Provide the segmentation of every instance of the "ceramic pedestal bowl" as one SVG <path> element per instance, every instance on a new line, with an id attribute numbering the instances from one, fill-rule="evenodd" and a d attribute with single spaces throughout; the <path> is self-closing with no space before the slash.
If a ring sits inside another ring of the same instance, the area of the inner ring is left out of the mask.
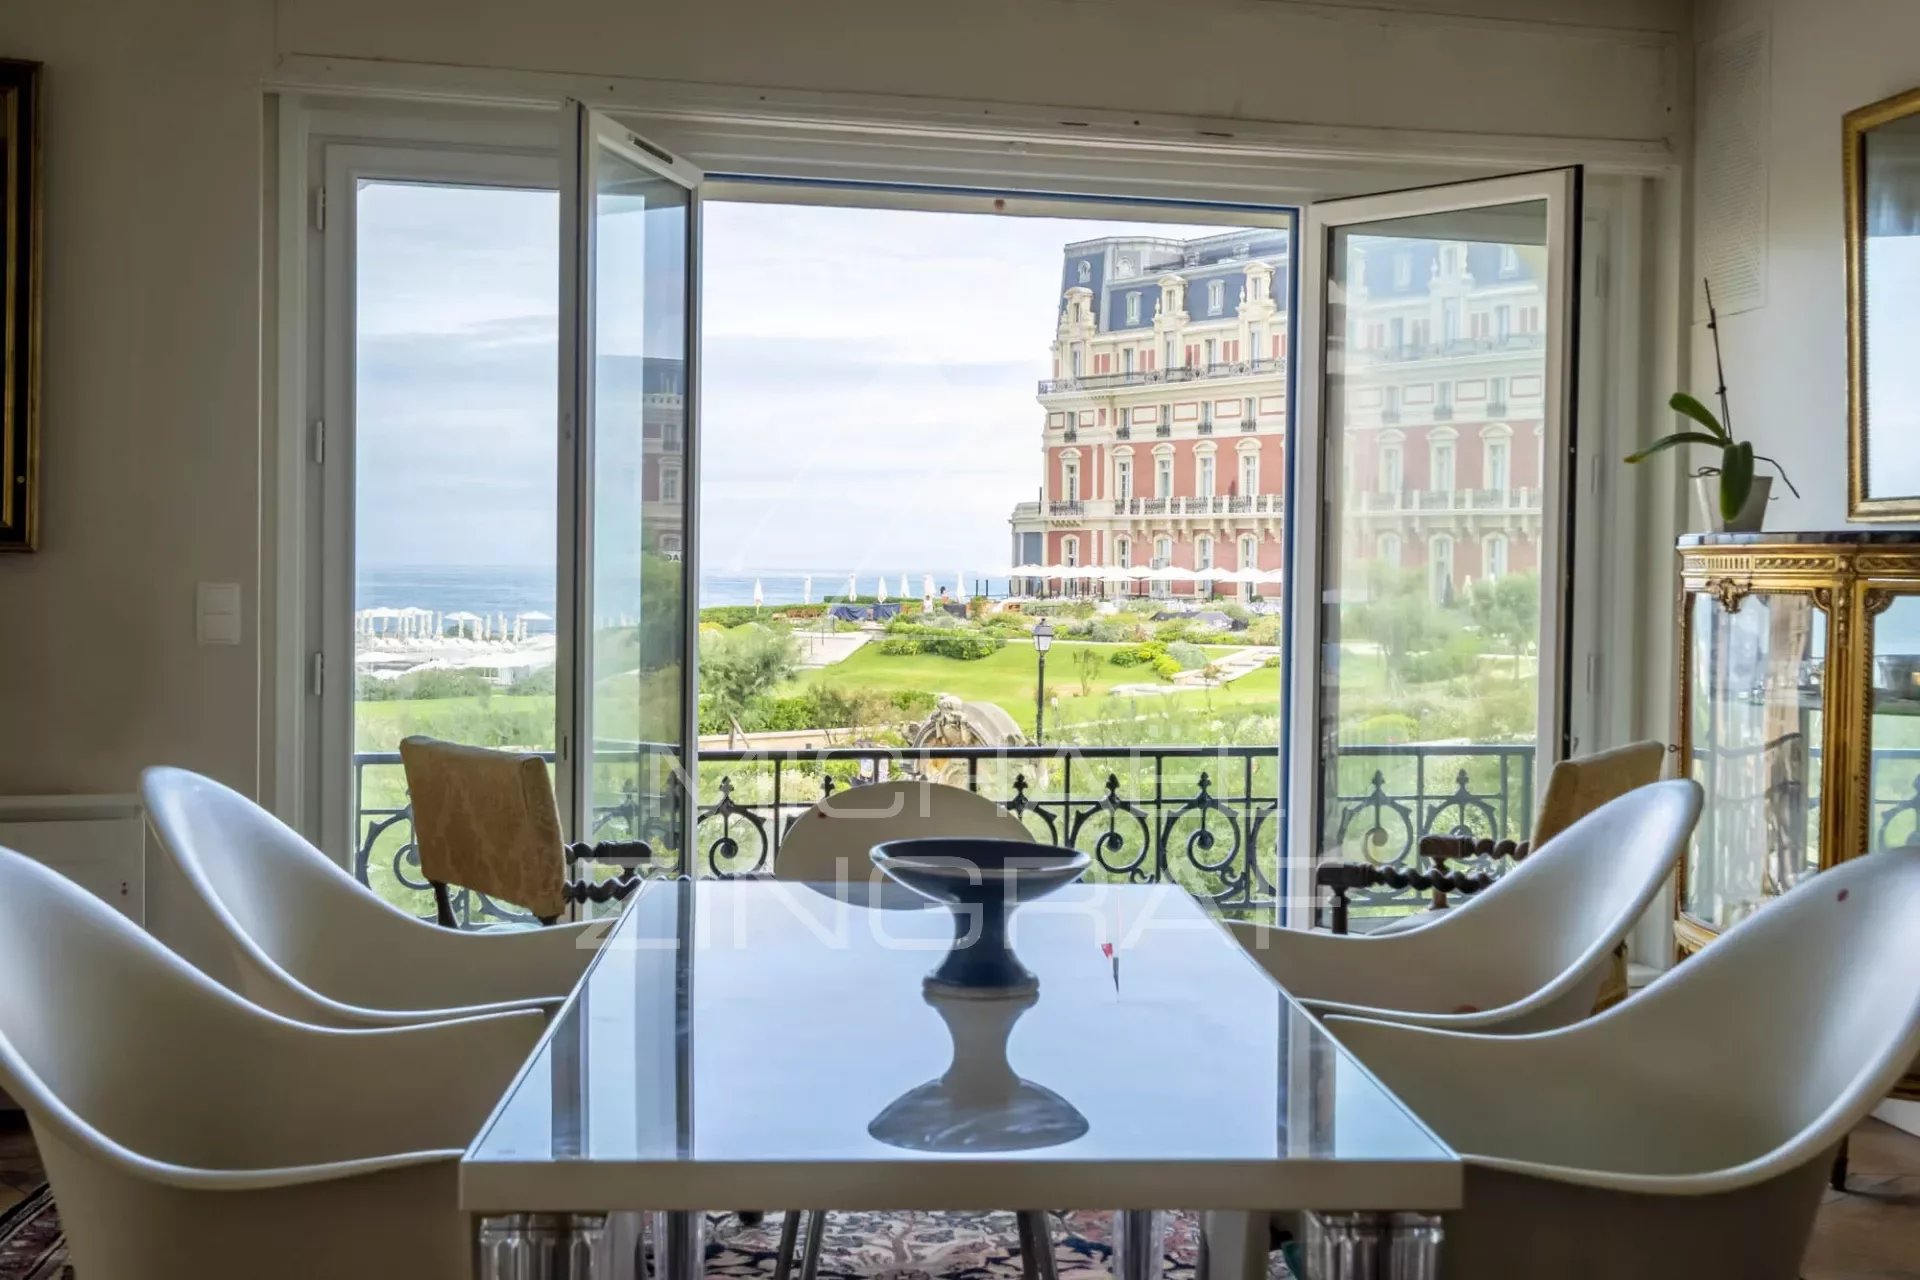
<path id="1" fill-rule="evenodd" d="M 874 863 L 888 878 L 952 910 L 955 924 L 955 942 L 939 966 L 926 979 L 927 990 L 958 995 L 1004 995 L 1038 990 L 1038 979 L 1018 961 L 1008 944 L 1007 925 L 1014 910 L 1023 902 L 1032 901 L 1079 879 L 1089 866 L 1089 855 L 1070 849 L 1015 840 L 968 837 L 895 840 L 876 845 L 870 854 Z"/>

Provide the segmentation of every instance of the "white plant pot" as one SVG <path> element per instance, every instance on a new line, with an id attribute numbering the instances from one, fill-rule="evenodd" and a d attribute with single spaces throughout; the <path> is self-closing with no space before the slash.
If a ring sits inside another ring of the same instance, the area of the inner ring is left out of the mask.
<path id="1" fill-rule="evenodd" d="M 1723 519 L 1720 507 L 1720 475 L 1695 477 L 1696 495 L 1708 532 L 1757 532 L 1762 530 L 1773 477 L 1755 476 L 1746 503 L 1733 519 Z"/>

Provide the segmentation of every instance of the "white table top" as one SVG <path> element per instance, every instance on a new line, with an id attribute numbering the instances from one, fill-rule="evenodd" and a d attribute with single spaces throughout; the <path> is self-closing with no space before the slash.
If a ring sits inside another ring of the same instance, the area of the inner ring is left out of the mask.
<path id="1" fill-rule="evenodd" d="M 1017 955 L 1041 978 L 1037 1001 L 927 1001 L 920 980 L 950 945 L 954 927 L 946 910 L 875 910 L 843 903 L 809 886 L 768 881 L 656 882 L 639 892 L 461 1164 L 461 1208 L 473 1212 L 711 1209 L 1114 1208 L 1447 1210 L 1461 1204 L 1458 1159 L 1285 995 L 1181 889 L 1077 885 L 1017 910 L 1011 935 Z M 892 1105 L 915 1087 L 946 1124 L 931 1127 L 912 1103 Z M 995 1093 L 997 1062 L 1026 1082 Z M 1103 950 L 1116 943 L 1120 981 Z"/>

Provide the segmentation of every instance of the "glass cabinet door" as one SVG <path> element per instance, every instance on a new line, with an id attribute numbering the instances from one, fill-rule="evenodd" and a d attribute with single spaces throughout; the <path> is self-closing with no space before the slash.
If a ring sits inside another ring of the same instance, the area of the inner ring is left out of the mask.
<path id="1" fill-rule="evenodd" d="M 1920 845 L 1920 595 L 1899 594 L 1871 622 L 1869 718 L 1869 804 L 1866 847 L 1870 851 Z"/>
<path id="2" fill-rule="evenodd" d="M 1827 616 L 1806 594 L 1753 594 L 1729 611 L 1711 594 L 1690 597 L 1689 740 L 1692 774 L 1705 790 L 1705 805 L 1688 861 L 1681 910 L 1708 928 L 1724 931 L 1819 868 L 1820 771 L 1828 645 Z"/>

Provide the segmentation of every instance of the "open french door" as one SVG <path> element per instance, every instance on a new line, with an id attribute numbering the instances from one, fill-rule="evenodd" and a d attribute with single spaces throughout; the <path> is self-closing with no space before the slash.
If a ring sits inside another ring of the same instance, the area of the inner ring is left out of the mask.
<path id="1" fill-rule="evenodd" d="M 573 839 L 647 839 L 663 860 L 687 857 L 695 807 L 697 578 L 694 479 L 698 462 L 697 374 L 699 171 L 580 103 L 568 102 L 563 123 L 560 264 L 560 610 L 569 623 L 558 659 L 559 793 Z"/>
<path id="2" fill-rule="evenodd" d="M 1334 857 L 1413 866 L 1420 835 L 1460 830 L 1525 839 L 1544 772 L 1564 753 L 1569 711 L 1566 648 L 1569 619 L 1581 171 L 1570 168 L 1326 202 L 1305 210 L 1300 284 L 1298 423 L 1295 470 L 1287 924 L 1310 920 L 1313 866 Z"/>

